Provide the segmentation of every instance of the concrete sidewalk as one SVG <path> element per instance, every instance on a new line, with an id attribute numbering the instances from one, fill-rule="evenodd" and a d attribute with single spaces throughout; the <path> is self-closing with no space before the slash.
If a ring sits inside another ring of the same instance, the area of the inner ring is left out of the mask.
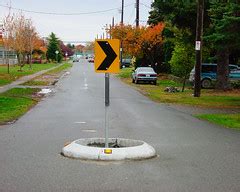
<path id="1" fill-rule="evenodd" d="M 13 88 L 30 80 L 34 79 L 36 77 L 41 75 L 45 73 L 61 66 L 62 65 L 64 64 L 59 64 L 58 66 L 48 69 L 40 71 L 31 75 L 25 76 L 22 77 L 13 82 L 2 87 L 0 87 L 0 93 L 2 93 L 8 91 L 8 90 Z"/>

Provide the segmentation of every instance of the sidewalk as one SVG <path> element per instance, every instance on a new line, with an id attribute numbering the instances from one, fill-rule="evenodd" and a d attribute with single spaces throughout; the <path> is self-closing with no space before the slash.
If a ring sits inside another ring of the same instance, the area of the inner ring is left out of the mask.
<path id="1" fill-rule="evenodd" d="M 0 93 L 2 93 L 8 91 L 8 90 L 13 88 L 30 80 L 34 79 L 34 78 L 43 74 L 49 71 L 59 67 L 60 66 L 64 64 L 59 64 L 58 66 L 48 69 L 40 71 L 31 75 L 26 76 L 22 77 L 15 81 L 2 87 L 0 87 Z"/>

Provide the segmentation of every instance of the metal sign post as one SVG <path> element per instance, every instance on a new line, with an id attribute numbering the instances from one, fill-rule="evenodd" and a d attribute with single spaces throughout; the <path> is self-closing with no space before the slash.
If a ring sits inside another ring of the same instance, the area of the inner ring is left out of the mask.
<path id="1" fill-rule="evenodd" d="M 108 140 L 109 136 L 109 113 L 110 99 L 109 95 L 110 89 L 110 84 L 109 80 L 110 76 L 110 73 L 119 73 L 120 68 L 119 63 L 119 59 L 120 41 L 117 39 L 111 39 L 105 40 L 107 39 L 104 39 L 100 40 L 96 40 L 95 45 L 95 61 L 94 59 L 95 67 L 95 72 L 100 73 L 104 73 L 105 75 L 105 148 L 109 148 L 109 144 Z M 104 153 L 109 154 L 109 150 Z"/>
<path id="2" fill-rule="evenodd" d="M 108 148 L 109 146 L 108 140 L 109 134 L 109 118 L 108 113 L 110 112 L 108 112 L 110 104 L 110 83 L 109 78 L 110 80 L 110 75 L 109 73 L 105 73 L 105 148 Z"/>

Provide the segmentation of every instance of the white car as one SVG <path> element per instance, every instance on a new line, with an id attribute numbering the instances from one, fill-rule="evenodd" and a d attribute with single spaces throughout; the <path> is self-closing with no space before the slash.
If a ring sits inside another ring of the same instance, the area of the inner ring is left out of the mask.
<path id="1" fill-rule="evenodd" d="M 133 71 L 132 76 L 132 82 L 137 84 L 141 81 L 144 82 L 148 82 L 152 83 L 151 82 L 155 85 L 157 84 L 157 73 L 152 69 L 154 68 L 148 67 L 138 67 L 137 69 Z"/>

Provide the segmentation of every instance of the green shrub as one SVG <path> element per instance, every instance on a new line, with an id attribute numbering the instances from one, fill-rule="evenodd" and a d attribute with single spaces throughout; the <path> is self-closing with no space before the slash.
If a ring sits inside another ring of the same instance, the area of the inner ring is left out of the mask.
<path id="1" fill-rule="evenodd" d="M 231 82 L 231 84 L 232 88 L 236 89 L 240 89 L 240 80 L 238 81 Z"/>

